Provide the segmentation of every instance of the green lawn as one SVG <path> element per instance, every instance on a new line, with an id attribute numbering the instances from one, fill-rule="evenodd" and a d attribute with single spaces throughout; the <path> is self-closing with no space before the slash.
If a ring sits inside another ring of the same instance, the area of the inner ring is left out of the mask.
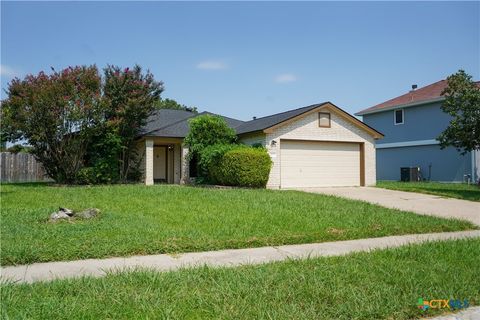
<path id="1" fill-rule="evenodd" d="M 389 235 L 463 230 L 476 228 L 468 222 L 456 220 L 447 220 L 389 209 L 362 202 L 321 195 L 291 191 L 232 189 L 225 190 L 174 186 L 161 186 L 125 185 L 89 187 L 59 187 L 35 184 L 25 185 L 3 185 L 1 189 L 1 265 L 7 265 L 37 262 L 119 256 L 198 251 L 339 240 L 385 236 Z M 56 223 L 47 223 L 50 214 L 60 206 L 76 209 L 96 207 L 102 211 L 100 216 L 92 220 Z"/>
<path id="2" fill-rule="evenodd" d="M 480 201 L 480 187 L 473 184 L 470 185 L 462 183 L 449 183 L 427 182 L 405 182 L 383 181 L 378 181 L 377 187 L 395 190 L 414 192 L 437 195 L 441 196 L 473 201 Z"/>
<path id="3" fill-rule="evenodd" d="M 28 285 L 4 284 L 1 293 L 3 318 L 54 319 L 158 319 L 392 319 L 409 319 L 435 315 L 447 311 L 431 309 L 424 312 L 417 308 L 417 299 L 467 299 L 471 306 L 480 303 L 480 265 L 477 260 L 480 255 L 480 239 L 466 240 L 430 243 L 368 253 L 358 253 L 349 256 L 280 262 L 257 266 L 249 266 L 227 269 L 202 268 L 163 273 L 141 271 L 113 274 L 103 278 L 86 278 Z"/>

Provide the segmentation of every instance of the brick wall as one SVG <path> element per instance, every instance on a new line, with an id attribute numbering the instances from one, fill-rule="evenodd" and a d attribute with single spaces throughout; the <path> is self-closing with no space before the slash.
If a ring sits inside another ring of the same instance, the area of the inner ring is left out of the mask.
<path id="1" fill-rule="evenodd" d="M 281 155 L 280 151 L 282 139 L 293 139 L 327 141 L 337 141 L 364 142 L 365 146 L 365 185 L 375 185 L 376 181 L 375 149 L 373 137 L 369 133 L 338 115 L 331 110 L 329 110 L 331 114 L 331 128 L 320 128 L 318 125 L 318 113 L 316 112 L 307 115 L 293 122 L 288 123 L 275 129 L 272 133 L 252 135 L 241 139 L 242 142 L 247 143 L 260 141 L 267 149 L 272 159 L 273 163 L 267 187 L 272 188 L 280 188 L 280 167 Z M 276 144 L 272 147 L 272 140 L 276 140 Z"/>

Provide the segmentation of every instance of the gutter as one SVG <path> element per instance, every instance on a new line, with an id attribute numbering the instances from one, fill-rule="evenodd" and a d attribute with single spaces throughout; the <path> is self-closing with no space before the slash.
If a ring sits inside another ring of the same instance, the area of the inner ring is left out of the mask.
<path id="1" fill-rule="evenodd" d="M 443 97 L 438 97 L 433 99 L 418 101 L 406 104 L 401 105 L 397 105 L 383 108 L 376 109 L 369 111 L 364 111 L 366 112 L 361 111 L 357 113 L 355 113 L 356 116 L 360 116 L 377 113 L 392 110 L 403 108 L 413 107 L 416 106 L 430 103 L 439 102 L 445 100 L 445 97 L 441 96 Z"/>

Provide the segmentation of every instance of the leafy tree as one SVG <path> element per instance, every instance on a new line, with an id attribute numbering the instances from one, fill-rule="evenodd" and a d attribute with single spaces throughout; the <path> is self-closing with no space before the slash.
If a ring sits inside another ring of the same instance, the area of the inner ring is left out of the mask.
<path id="1" fill-rule="evenodd" d="M 442 110 L 452 116 L 449 126 L 441 134 L 438 138 L 442 149 L 452 145 L 459 151 L 464 154 L 470 151 L 480 149 L 480 88 L 465 71 L 460 70 L 447 78 L 448 85 L 442 93 L 445 97 L 442 107 Z"/>
<path id="2" fill-rule="evenodd" d="M 29 75 L 22 80 L 16 78 L 10 82 L 6 91 L 8 97 L 1 103 L 2 125 L 2 137 L 13 142 L 25 139 L 32 147 L 31 153 L 42 163 L 48 175 L 58 182 L 65 183 L 71 183 L 75 181 L 77 171 L 82 167 L 87 145 L 91 135 L 93 124 L 99 121 L 101 117 L 101 79 L 96 66 L 70 67 L 58 72 L 54 70 L 50 76 L 41 71 L 38 75 Z"/>
<path id="3" fill-rule="evenodd" d="M 190 130 L 184 141 L 189 148 L 189 156 L 191 160 L 194 156 L 199 156 L 202 150 L 209 146 L 217 144 L 228 144 L 236 142 L 236 135 L 234 129 L 230 128 L 222 117 L 215 115 L 202 115 L 191 119 L 189 121 Z"/>
<path id="4" fill-rule="evenodd" d="M 182 110 L 197 113 L 197 107 L 189 107 L 183 104 L 178 103 L 178 102 L 173 99 L 165 98 L 167 99 L 161 99 L 155 103 L 155 108 L 158 109 L 167 109 Z"/>
<path id="5" fill-rule="evenodd" d="M 48 174 L 56 181 L 62 183 L 103 183 L 122 182 L 139 177 L 138 163 L 141 159 L 136 154 L 136 139 L 141 128 L 159 100 L 164 85 L 154 80 L 153 75 L 148 71 L 144 73 L 139 66 L 124 69 L 114 66 L 108 66 L 104 70 L 104 78 L 101 77 L 96 66 L 70 68 L 48 75 L 42 72 L 35 76 L 30 75 L 23 80 L 15 79 L 9 84 L 7 92 L 8 98 L 1 103 L 2 125 L 0 135 L 0 141 L 14 141 L 25 140 L 32 146 L 31 152 L 43 165 Z"/>
<path id="6" fill-rule="evenodd" d="M 136 138 L 138 137 L 140 128 L 145 125 L 148 117 L 155 108 L 155 104 L 160 100 L 160 95 L 163 91 L 163 83 L 156 81 L 150 72 L 143 73 L 141 67 L 136 64 L 133 69 L 126 68 L 122 69 L 116 66 L 109 65 L 105 68 L 103 105 L 104 107 L 105 121 L 99 135 L 104 141 L 108 145 L 112 148 L 103 160 L 111 163 L 113 159 L 119 159 L 116 164 L 118 179 L 123 182 L 138 178 L 138 165 L 140 160 L 136 152 Z"/>

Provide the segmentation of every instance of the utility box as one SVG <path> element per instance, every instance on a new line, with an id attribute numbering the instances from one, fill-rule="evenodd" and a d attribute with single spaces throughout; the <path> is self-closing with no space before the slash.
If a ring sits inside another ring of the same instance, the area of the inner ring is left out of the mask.
<path id="1" fill-rule="evenodd" d="M 421 181 L 421 178 L 420 167 L 402 167 L 401 170 L 401 181 L 406 182 L 416 182 Z"/>

